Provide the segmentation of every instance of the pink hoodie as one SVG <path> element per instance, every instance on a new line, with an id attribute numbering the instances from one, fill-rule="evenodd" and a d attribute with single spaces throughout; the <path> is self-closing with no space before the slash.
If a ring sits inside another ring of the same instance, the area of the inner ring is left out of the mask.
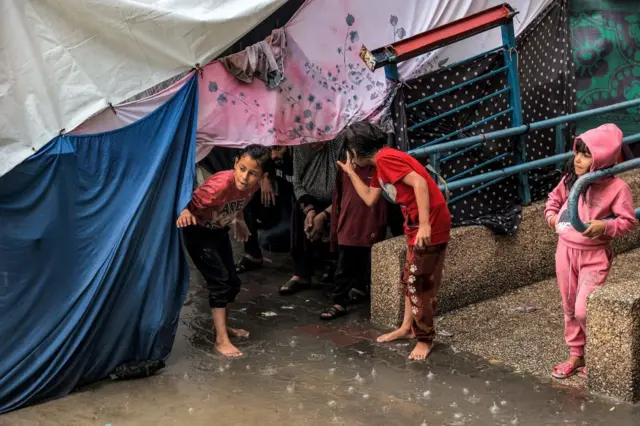
<path id="1" fill-rule="evenodd" d="M 613 237 L 621 236 L 629 233 L 635 228 L 636 222 L 632 193 L 625 181 L 616 177 L 607 177 L 592 183 L 586 193 L 586 204 L 583 196 L 580 197 L 578 210 L 580 218 L 584 222 L 591 220 L 603 220 L 614 215 L 615 219 L 605 221 L 606 226 L 604 235 L 596 239 L 586 238 L 571 226 L 567 200 L 570 192 L 565 188 L 564 177 L 556 188 L 549 194 L 544 213 L 548 224 L 554 216 L 558 217 L 555 227 L 561 241 L 570 248 L 583 249 L 595 249 L 609 244 Z M 605 124 L 584 133 L 578 137 L 587 145 L 591 153 L 593 161 L 590 171 L 602 169 L 614 165 L 620 155 L 623 135 L 620 129 L 615 124 Z"/>

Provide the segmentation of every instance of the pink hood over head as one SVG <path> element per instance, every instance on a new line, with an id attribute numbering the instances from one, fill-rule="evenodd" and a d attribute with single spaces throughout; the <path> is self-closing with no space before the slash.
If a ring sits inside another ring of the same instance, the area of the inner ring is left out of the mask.
<path id="1" fill-rule="evenodd" d="M 612 166 L 616 163 L 620 155 L 622 146 L 623 134 L 621 130 L 614 124 L 605 124 L 581 134 L 576 139 L 581 139 L 586 145 L 591 153 L 593 161 L 590 171 L 594 171 Z M 574 151 L 576 143 L 574 140 Z"/>

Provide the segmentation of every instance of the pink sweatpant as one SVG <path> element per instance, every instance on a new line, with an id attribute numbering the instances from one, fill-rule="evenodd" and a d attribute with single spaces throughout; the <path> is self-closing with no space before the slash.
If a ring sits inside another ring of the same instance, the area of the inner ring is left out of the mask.
<path id="1" fill-rule="evenodd" d="M 583 357 L 586 340 L 586 322 L 587 296 L 593 291 L 602 287 L 606 280 L 611 266 L 612 258 L 612 250 L 610 246 L 589 250 L 569 248 L 560 241 L 556 253 L 556 270 L 557 280 L 563 303 L 565 328 L 565 340 L 570 349 L 570 355 Z"/>

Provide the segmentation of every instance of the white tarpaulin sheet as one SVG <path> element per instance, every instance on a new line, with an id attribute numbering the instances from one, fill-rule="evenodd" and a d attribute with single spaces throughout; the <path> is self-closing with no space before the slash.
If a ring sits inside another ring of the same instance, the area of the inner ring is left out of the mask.
<path id="1" fill-rule="evenodd" d="M 161 1 L 99 0 L 17 0 L 1 3 L 0 19 L 0 176 L 45 144 L 63 128 L 72 129 L 109 104 L 116 104 L 199 63 L 203 65 L 280 6 L 286 0 L 167 0 Z M 218 63 L 207 65 L 200 86 L 198 136 L 200 158 L 213 146 L 242 146 L 248 143 L 291 144 L 332 138 L 348 123 L 368 116 L 380 107 L 389 92 L 383 69 L 372 73 L 360 71 L 363 66 L 358 54 L 362 43 L 372 49 L 444 24 L 499 4 L 504 0 L 308 0 L 286 27 L 288 50 L 285 60 L 285 72 L 288 82 L 277 91 L 268 90 L 260 80 L 249 85 L 236 79 Z M 500 29 L 489 31 L 406 62 L 399 66 L 402 80 L 501 45 Z M 510 0 L 510 4 L 519 12 L 515 22 L 516 34 L 520 33 L 554 0 Z M 128 105 L 127 122 L 157 107 L 160 97 Z M 105 112 L 79 133 L 96 128 L 105 130 L 114 124 L 112 119 L 101 121 L 112 112 Z"/>
<path id="2" fill-rule="evenodd" d="M 64 128 L 72 129 L 110 103 L 116 104 L 192 67 L 197 63 L 205 64 L 214 58 L 282 5 L 287 0 L 1 0 L 0 5 L 0 176 L 42 147 Z"/>

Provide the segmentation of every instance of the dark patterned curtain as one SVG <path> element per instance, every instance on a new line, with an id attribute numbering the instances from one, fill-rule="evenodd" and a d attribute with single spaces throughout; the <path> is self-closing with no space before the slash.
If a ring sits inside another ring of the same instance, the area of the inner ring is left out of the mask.
<path id="1" fill-rule="evenodd" d="M 505 87 L 506 73 L 501 73 L 423 104 L 406 109 L 406 105 L 432 94 L 504 66 L 504 52 L 496 52 L 472 62 L 453 67 L 447 67 L 409 81 L 402 85 L 394 101 L 393 114 L 395 121 L 396 143 L 399 149 L 407 151 L 505 110 L 509 107 L 508 92 L 413 131 L 407 131 L 409 126 L 491 94 Z M 530 123 L 574 112 L 573 66 L 570 56 L 567 0 L 558 0 L 550 5 L 517 39 L 517 48 L 519 55 L 519 72 L 524 123 Z M 521 219 L 517 177 L 513 176 L 481 190 L 450 205 L 455 225 L 484 225 L 498 233 L 514 235 Z M 464 178 L 513 165 L 512 146 L 515 140 L 505 140 L 489 142 L 441 165 L 441 175 L 447 180 L 497 156 L 500 160 L 463 176 Z M 556 154 L 555 128 L 530 133 L 525 136 L 528 161 Z M 559 174 L 552 167 L 528 173 L 533 201 L 543 199 L 559 179 Z M 448 141 L 510 127 L 511 117 L 509 113 L 456 136 Z M 451 193 L 453 197 L 481 186 L 476 185 Z M 570 134 L 571 128 L 564 132 Z"/>

